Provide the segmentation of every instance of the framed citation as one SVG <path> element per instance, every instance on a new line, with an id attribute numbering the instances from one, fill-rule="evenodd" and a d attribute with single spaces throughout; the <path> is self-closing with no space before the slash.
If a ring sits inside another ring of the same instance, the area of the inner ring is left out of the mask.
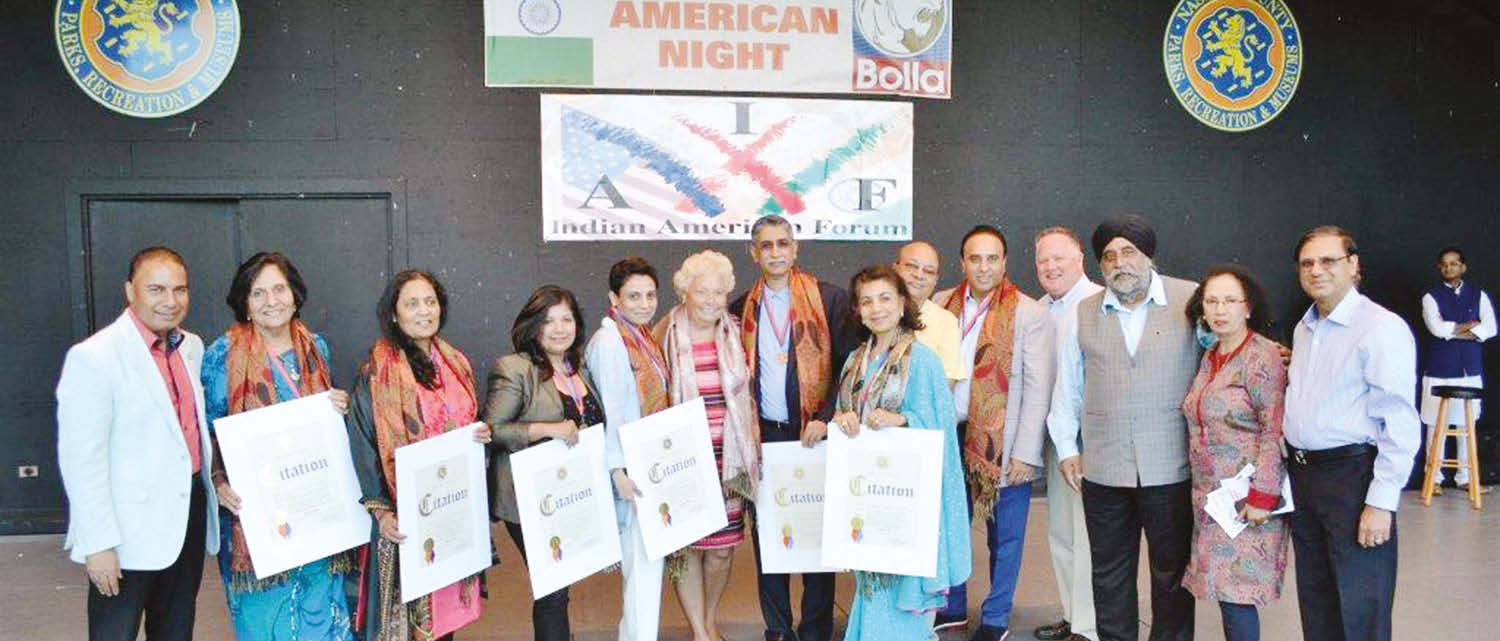
<path id="1" fill-rule="evenodd" d="M 935 430 L 892 428 L 874 430 L 862 425 L 857 437 L 851 438 L 838 429 L 829 429 L 821 560 L 824 565 L 865 571 L 924 577 L 935 577 L 941 501 L 943 432 Z"/>
<path id="2" fill-rule="evenodd" d="M 243 500 L 239 514 L 256 577 L 261 579 L 369 542 L 371 519 L 360 503 L 361 493 L 353 465 L 343 417 L 333 408 L 326 392 L 214 420 L 215 433 L 231 487 Z"/>
<path id="3" fill-rule="evenodd" d="M 486 569 L 491 562 L 484 446 L 474 441 L 475 423 L 422 441 L 398 448 L 394 451 L 399 531 L 406 536 L 398 551 L 402 602 L 409 602 Z"/>
<path id="4" fill-rule="evenodd" d="M 645 549 L 650 558 L 659 559 L 688 545 L 728 525 L 723 494 L 703 401 L 699 398 L 620 426 L 620 437 L 628 473 L 643 495 L 636 498 L 637 511 Z"/>
<path id="5" fill-rule="evenodd" d="M 837 570 L 821 564 L 827 443 L 819 443 L 813 448 L 804 447 L 800 441 L 764 443 L 761 448 L 763 477 L 759 486 L 756 504 L 756 524 L 760 545 L 761 571 L 768 574 L 830 572 Z"/>
<path id="6" fill-rule="evenodd" d="M 571 448 L 561 441 L 549 440 L 512 454 L 510 458 L 533 596 L 536 600 L 621 561 L 621 549 L 610 481 L 604 463 L 604 434 L 602 425 L 580 430 L 577 444 Z"/>

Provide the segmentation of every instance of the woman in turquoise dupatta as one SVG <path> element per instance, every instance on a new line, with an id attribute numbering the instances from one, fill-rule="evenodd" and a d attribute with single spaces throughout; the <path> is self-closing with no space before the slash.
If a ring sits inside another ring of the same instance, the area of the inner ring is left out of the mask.
<path id="1" fill-rule="evenodd" d="M 939 358 L 930 348 L 915 342 L 917 307 L 899 276 L 888 265 L 865 268 L 852 279 L 850 288 L 853 311 L 860 317 L 864 339 L 843 365 L 834 423 L 852 437 L 862 424 L 873 429 L 900 427 L 937 430 L 944 434 L 940 523 L 935 577 L 914 577 L 855 571 L 856 589 L 844 639 L 848 641 L 910 641 L 934 638 L 932 627 L 935 612 L 945 604 L 948 587 L 968 579 L 972 563 L 963 478 L 957 439 L 954 402 Z"/>
<path id="2" fill-rule="evenodd" d="M 286 257 L 276 252 L 258 252 L 239 267 L 225 299 L 235 314 L 236 324 L 210 345 L 204 356 L 201 373 L 208 424 L 218 418 L 328 390 L 334 407 L 342 412 L 349 407 L 348 393 L 331 387 L 329 349 L 323 337 L 312 333 L 297 317 L 308 291 L 298 271 Z M 221 505 L 221 542 L 218 560 L 235 637 L 238 641 L 353 641 L 348 575 L 354 570 L 353 551 L 337 554 L 261 579 L 256 578 L 237 518 L 239 499 L 220 468 L 213 471 Z"/>

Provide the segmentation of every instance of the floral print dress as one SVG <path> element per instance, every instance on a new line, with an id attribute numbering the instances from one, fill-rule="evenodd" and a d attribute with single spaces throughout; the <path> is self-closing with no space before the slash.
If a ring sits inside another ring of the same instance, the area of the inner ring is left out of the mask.
<path id="1" fill-rule="evenodd" d="M 1194 529 L 1191 559 L 1182 584 L 1198 598 L 1244 604 L 1265 605 L 1279 599 L 1286 565 L 1290 525 L 1285 516 L 1274 516 L 1262 526 L 1249 526 L 1232 540 L 1204 510 L 1206 495 L 1219 487 L 1219 480 L 1236 475 L 1247 463 L 1256 466 L 1252 481 L 1252 500 L 1258 494 L 1279 496 L 1284 472 L 1281 452 L 1283 405 L 1287 374 L 1277 343 L 1253 332 L 1227 357 L 1210 348 L 1204 355 L 1199 370 L 1181 407 L 1189 423 L 1189 458 L 1191 470 Z"/>

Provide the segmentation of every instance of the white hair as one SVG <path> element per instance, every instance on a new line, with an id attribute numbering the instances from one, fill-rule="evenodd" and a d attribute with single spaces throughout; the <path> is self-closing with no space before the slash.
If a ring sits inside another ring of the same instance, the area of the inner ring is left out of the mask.
<path id="1" fill-rule="evenodd" d="M 701 278 L 707 276 L 718 277 L 727 291 L 733 291 L 735 283 L 732 262 L 723 254 L 710 248 L 688 256 L 673 276 L 672 285 L 679 298 L 685 298 L 688 290 Z"/>

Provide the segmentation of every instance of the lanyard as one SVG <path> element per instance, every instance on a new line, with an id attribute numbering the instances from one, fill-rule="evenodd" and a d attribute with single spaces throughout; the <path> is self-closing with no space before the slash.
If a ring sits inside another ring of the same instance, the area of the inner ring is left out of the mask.
<path id="1" fill-rule="evenodd" d="M 564 373 L 554 372 L 555 377 L 561 374 L 561 377 L 557 379 L 562 385 L 566 389 L 564 390 L 572 400 L 578 412 L 581 421 L 586 420 L 583 416 L 585 409 L 584 396 L 575 385 L 573 381 L 574 374 L 571 372 Z"/>
<path id="2" fill-rule="evenodd" d="M 267 356 L 273 366 L 289 384 L 292 390 L 293 398 L 301 398 L 300 375 L 293 375 L 287 370 L 279 356 Z"/>
<path id="3" fill-rule="evenodd" d="M 971 319 L 966 313 L 961 336 L 967 336 L 972 330 L 976 323 L 986 315 L 992 305 L 995 294 L 993 289 L 981 302 L 974 316 Z M 967 298 L 967 291 L 964 296 Z"/>
<path id="4" fill-rule="evenodd" d="M 668 379 L 667 367 L 660 349 L 655 347 L 654 341 L 650 340 L 638 326 L 626 319 L 611 307 L 611 315 L 621 326 L 625 328 L 631 340 L 641 352 L 645 353 L 646 358 L 664 381 Z"/>
<path id="5" fill-rule="evenodd" d="M 782 325 L 778 327 L 774 313 L 768 305 L 764 303 L 763 304 L 767 317 L 777 341 L 777 345 L 782 348 L 783 352 L 788 351 L 790 347 L 788 341 L 791 325 L 792 311 L 790 303 Z"/>

